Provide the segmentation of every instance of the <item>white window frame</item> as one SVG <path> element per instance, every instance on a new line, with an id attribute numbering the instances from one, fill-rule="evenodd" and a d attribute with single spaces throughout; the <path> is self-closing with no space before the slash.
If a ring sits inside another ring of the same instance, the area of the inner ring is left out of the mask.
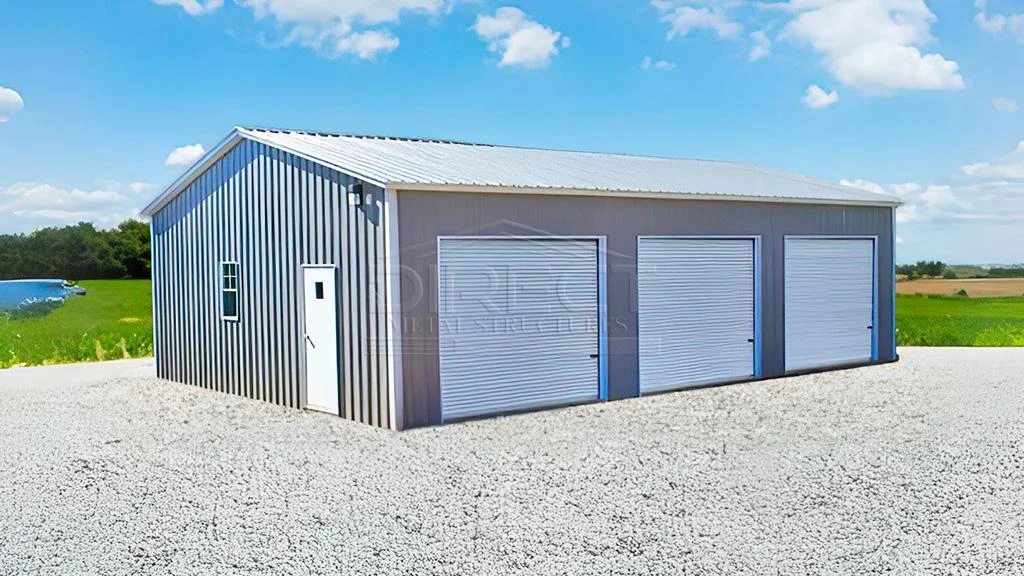
<path id="1" fill-rule="evenodd" d="M 239 275 L 238 273 L 239 265 L 237 261 L 222 261 L 219 268 L 220 278 L 220 296 L 221 318 L 225 321 L 238 321 L 239 317 L 238 313 L 239 309 L 238 282 Z M 232 291 L 235 295 L 235 315 L 227 315 L 224 309 L 224 294 Z M 231 277 L 234 281 L 234 288 L 228 288 L 226 280 Z M 225 269 L 228 266 L 232 266 L 234 274 L 230 276 Z"/>

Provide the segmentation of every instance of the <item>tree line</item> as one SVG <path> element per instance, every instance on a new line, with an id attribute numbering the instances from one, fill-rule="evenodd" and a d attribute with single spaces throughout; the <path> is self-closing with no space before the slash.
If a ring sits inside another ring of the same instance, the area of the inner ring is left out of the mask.
<path id="1" fill-rule="evenodd" d="M 61 227 L 44 228 L 31 233 L 0 235 L 0 279 L 41 278 L 56 278 L 70 280 L 97 279 L 150 279 L 150 233 L 148 224 L 135 220 L 126 220 L 111 230 L 97 230 L 90 222 Z"/>
<path id="2" fill-rule="evenodd" d="M 988 270 L 988 277 L 995 278 L 1024 278 L 1024 265 L 1014 265 L 1007 267 L 993 267 Z"/>
<path id="3" fill-rule="evenodd" d="M 943 278 L 952 279 L 957 277 L 955 272 L 946 264 L 940 261 L 920 261 L 915 264 L 899 265 L 895 266 L 897 275 L 904 275 L 911 279 L 915 279 L 924 277 L 933 278 Z"/>
<path id="4" fill-rule="evenodd" d="M 978 267 L 959 267 L 959 272 L 952 267 L 940 261 L 918 261 L 916 264 L 896 265 L 896 274 L 905 276 L 909 279 L 934 278 L 955 279 L 959 277 L 980 278 L 1024 278 L 1024 265 L 1016 265 L 1000 267 L 993 267 L 985 269 Z"/>

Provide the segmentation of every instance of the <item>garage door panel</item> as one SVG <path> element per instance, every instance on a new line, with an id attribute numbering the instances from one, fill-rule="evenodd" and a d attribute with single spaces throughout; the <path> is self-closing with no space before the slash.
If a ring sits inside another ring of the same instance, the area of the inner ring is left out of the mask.
<path id="1" fill-rule="evenodd" d="M 597 399 L 595 374 L 593 378 L 582 380 L 561 378 L 557 376 L 544 379 L 533 379 L 527 378 L 493 381 L 483 377 L 477 381 L 477 386 L 455 388 L 448 386 L 445 391 L 444 402 L 446 419 L 455 419 L 480 415 L 523 410 L 590 401 Z M 589 371 L 590 365 L 569 365 L 561 361 L 534 361 L 529 362 L 533 371 L 545 371 L 554 375 L 567 371 Z M 496 362 L 488 367 L 492 370 L 514 371 L 523 366 L 523 358 L 519 357 L 506 362 Z M 468 370 L 479 371 L 479 363 L 465 366 Z"/>
<path id="2" fill-rule="evenodd" d="M 446 420 L 596 400 L 599 395 L 598 358 L 598 262 L 596 241 L 544 239 L 441 239 L 440 244 L 439 329 L 442 411 Z"/>
<path id="3" fill-rule="evenodd" d="M 786 371 L 794 371 L 865 362 L 872 360 L 874 288 L 874 243 L 872 239 L 788 238 L 785 244 L 785 291 Z"/>
<path id="4" fill-rule="evenodd" d="M 748 378 L 754 376 L 754 314 L 755 298 L 754 241 L 750 239 L 697 239 L 641 238 L 638 247 L 638 263 L 640 386 L 642 393 L 647 393 Z"/>

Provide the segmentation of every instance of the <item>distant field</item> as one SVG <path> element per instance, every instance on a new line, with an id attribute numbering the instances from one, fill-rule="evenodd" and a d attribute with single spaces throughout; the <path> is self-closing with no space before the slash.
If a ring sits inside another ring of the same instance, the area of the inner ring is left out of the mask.
<path id="1" fill-rule="evenodd" d="M 974 298 L 910 295 L 897 295 L 897 342 L 903 346 L 1024 346 L 1024 297 L 1004 297 Z"/>
<path id="2" fill-rule="evenodd" d="M 40 317 L 12 320 L 0 315 L 0 368 L 24 364 L 31 365 L 105 360 L 153 355 L 152 339 L 151 284 L 149 280 L 98 280 L 79 282 L 87 291 L 86 295 L 72 298 L 50 314 Z"/>
<path id="3" fill-rule="evenodd" d="M 955 279 L 951 280 L 939 279 L 929 279 L 897 282 L 897 294 L 926 294 L 952 296 L 961 290 L 965 290 L 970 298 L 1011 297 L 1017 297 L 1024 296 L 1024 279 L 1011 278 L 1007 279 L 985 279 Z"/>

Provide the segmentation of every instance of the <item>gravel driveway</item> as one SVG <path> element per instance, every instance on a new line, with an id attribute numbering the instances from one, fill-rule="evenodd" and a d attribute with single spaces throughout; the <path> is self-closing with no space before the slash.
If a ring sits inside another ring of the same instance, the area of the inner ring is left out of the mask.
<path id="1" fill-rule="evenodd" d="M 571 408 L 396 434 L 317 414 L 296 411 L 158 380 L 145 363 L 127 362 L 102 368 L 66 367 L 0 371 L 0 574 L 587 574 L 1023 573 L 1024 569 L 1024 350 L 904 349 L 898 364 Z"/>

